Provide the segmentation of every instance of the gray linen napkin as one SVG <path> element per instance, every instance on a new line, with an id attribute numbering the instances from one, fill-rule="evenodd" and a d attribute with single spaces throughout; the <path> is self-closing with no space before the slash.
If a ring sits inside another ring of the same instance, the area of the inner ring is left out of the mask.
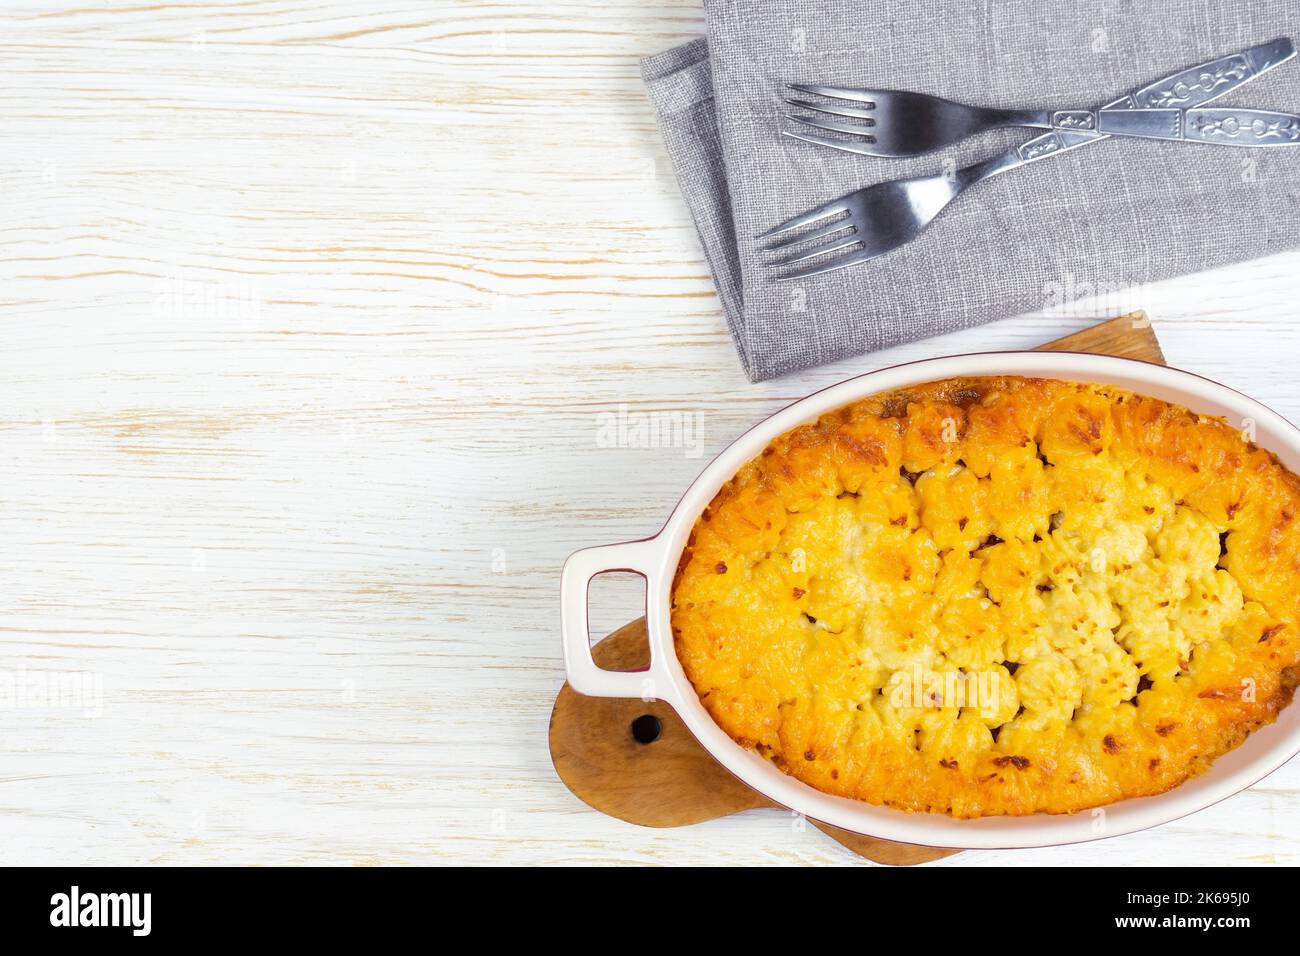
<path id="1" fill-rule="evenodd" d="M 911 89 L 980 105 L 1014 108 L 1093 108 L 1179 69 L 1282 36 L 1296 37 L 1300 8 L 1296 1 L 1132 0 L 706 0 L 707 36 L 644 60 L 641 68 L 745 371 L 754 381 L 1052 305 L 1062 289 L 1122 289 L 1278 252 L 1300 244 L 1300 149 L 1249 150 L 1113 138 L 993 178 L 965 192 L 914 242 L 869 263 L 793 283 L 773 283 L 763 269 L 757 234 L 800 212 L 873 182 L 966 166 L 1037 134 L 1031 130 L 994 130 L 935 154 L 908 160 L 855 157 L 779 136 L 782 87 L 791 81 Z M 1300 57 L 1214 103 L 1300 112 Z"/>

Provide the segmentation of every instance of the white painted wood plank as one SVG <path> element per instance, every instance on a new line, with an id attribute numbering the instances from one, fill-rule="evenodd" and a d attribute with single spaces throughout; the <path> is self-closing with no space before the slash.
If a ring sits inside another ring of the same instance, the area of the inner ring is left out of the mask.
<path id="1" fill-rule="evenodd" d="M 650 533 L 709 456 L 781 404 L 856 372 L 942 352 L 1034 345 L 1088 324 L 1087 316 L 1027 316 L 756 386 L 743 380 L 637 75 L 636 59 L 699 33 L 696 3 L 255 2 L 147 8 L 121 0 L 86 6 L 61 1 L 9 3 L 0 18 L 0 109 L 0 431 L 0 595 L 0 670 L 21 686 L 59 673 L 81 697 L 0 707 L 0 863 L 310 863 L 315 862 L 852 863 L 849 853 L 777 812 L 754 813 L 681 831 L 641 830 L 589 811 L 557 782 L 546 751 L 546 717 L 563 676 L 556 630 L 558 565 L 573 548 Z M 1292 417 L 1300 415 L 1293 279 L 1300 255 L 1287 255 L 1149 289 L 1149 306 L 1171 361 L 1245 389 Z M 944 863 L 1298 862 L 1300 771 L 1290 765 L 1245 795 L 1151 833 L 1065 849 L 960 856 Z M 600 448 L 599 415 L 622 406 L 692 412 L 703 424 L 699 450 Z M 625 584 L 598 590 L 597 620 L 610 628 L 633 616 L 640 595 Z"/>

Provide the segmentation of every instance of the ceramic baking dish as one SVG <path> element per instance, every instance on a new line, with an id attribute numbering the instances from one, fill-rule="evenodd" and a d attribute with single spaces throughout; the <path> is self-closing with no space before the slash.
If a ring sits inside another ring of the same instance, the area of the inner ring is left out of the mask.
<path id="1" fill-rule="evenodd" d="M 1188 407 L 1244 427 L 1253 424 L 1258 445 L 1276 454 L 1285 467 L 1300 473 L 1300 430 L 1266 407 L 1232 389 L 1188 372 L 1134 360 L 1085 353 L 1028 351 L 971 354 L 921 361 L 865 374 L 810 395 L 754 426 L 715 458 L 687 490 L 660 532 L 649 539 L 580 550 L 565 562 L 561 584 L 563 644 L 569 684 L 580 693 L 594 696 L 655 698 L 669 703 L 715 759 L 753 789 L 805 816 L 858 833 L 906 843 L 957 848 L 1029 847 L 1080 842 L 1144 829 L 1193 813 L 1252 785 L 1300 752 L 1300 706 L 1286 707 L 1275 723 L 1253 732 L 1242 745 L 1218 758 L 1209 771 L 1161 795 L 1121 801 L 1078 814 L 955 819 L 942 815 L 904 812 L 823 793 L 781 772 L 772 763 L 736 744 L 709 716 L 676 658 L 670 623 L 670 592 L 679 559 L 695 521 L 723 484 L 776 437 L 831 410 L 876 393 L 957 376 L 1018 375 L 1114 385 Z M 610 570 L 638 572 L 646 581 L 650 667 L 641 672 L 612 672 L 598 668 L 591 657 L 586 595 L 591 578 Z"/>

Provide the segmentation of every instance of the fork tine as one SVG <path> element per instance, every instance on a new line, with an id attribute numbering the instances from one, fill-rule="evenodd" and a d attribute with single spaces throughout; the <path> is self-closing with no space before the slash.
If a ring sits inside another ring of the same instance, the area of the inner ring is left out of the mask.
<path id="1" fill-rule="evenodd" d="M 856 228 L 855 231 L 832 243 L 789 256 L 773 260 L 769 263 L 773 267 L 779 267 L 792 265 L 852 247 L 861 245 L 861 239 L 856 233 Z"/>
<path id="2" fill-rule="evenodd" d="M 835 106 L 820 104 L 805 100 L 788 98 L 783 98 L 787 104 L 798 108 L 844 117 L 860 119 L 867 121 L 866 125 L 876 125 L 872 109 L 863 109 L 851 107 Z"/>
<path id="3" fill-rule="evenodd" d="M 870 251 L 864 248 L 860 253 L 842 256 L 823 263 L 812 265 L 788 274 L 773 277 L 774 281 L 782 282 L 803 279 L 834 271 L 874 259 L 882 255 L 883 251 Z"/>
<path id="4" fill-rule="evenodd" d="M 790 219 L 760 234 L 756 238 L 762 239 L 774 236 L 818 221 L 829 216 L 848 211 L 847 197 L 842 197 Z"/>
<path id="5" fill-rule="evenodd" d="M 878 150 L 869 145 L 859 145 L 847 140 L 805 133 L 782 130 L 780 135 L 816 145 L 824 146 L 859 155 L 877 157 L 881 155 Z"/>
<path id="6" fill-rule="evenodd" d="M 787 84 L 788 88 L 800 92 L 837 99 L 844 99 L 867 104 L 867 108 L 874 107 L 875 102 L 879 95 L 875 90 L 847 88 L 812 84 Z"/>
<path id="7" fill-rule="evenodd" d="M 815 120 L 803 118 L 792 114 L 783 114 L 786 119 L 805 125 L 814 129 L 863 136 L 870 142 L 875 142 L 875 137 L 869 132 L 869 128 L 858 125 L 843 123 L 827 120 Z"/>
<path id="8" fill-rule="evenodd" d="M 805 234 L 801 234 L 791 237 L 779 239 L 762 247 L 763 251 L 777 251 L 795 245 L 822 239 L 832 236 L 846 229 L 851 228 L 856 232 L 856 227 L 850 218 L 844 218 L 836 221 Z"/>

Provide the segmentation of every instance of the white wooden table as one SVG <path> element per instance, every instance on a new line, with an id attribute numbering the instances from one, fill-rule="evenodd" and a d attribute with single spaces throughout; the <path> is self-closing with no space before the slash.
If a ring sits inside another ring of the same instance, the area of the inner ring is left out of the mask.
<path id="1" fill-rule="evenodd" d="M 1031 346 L 1089 324 L 1092 315 L 1028 316 L 759 386 L 743 379 L 637 75 L 637 59 L 701 31 L 696 0 L 649 3 L 281 2 L 168 6 L 11 0 L 0 14 L 0 58 L 6 78 L 0 134 L 2 334 L 0 341 L 0 596 L 0 863 L 850 863 L 854 858 L 814 831 L 796 832 L 782 813 L 755 813 L 675 832 L 636 829 L 581 806 L 556 779 L 545 747 L 548 710 L 563 677 L 556 626 L 558 566 L 573 548 L 652 533 L 702 463 L 741 430 L 787 401 L 852 374 L 905 359 L 978 348 Z M 1170 361 L 1243 388 L 1289 416 L 1300 416 L 1294 293 L 1300 253 L 1144 290 Z M 1246 794 L 1153 832 L 1073 848 L 961 855 L 946 863 L 1298 862 L 1300 764 L 1292 763 Z M 703 425 L 701 450 L 603 447 L 600 414 L 629 410 L 692 412 Z M 596 622 L 609 628 L 636 616 L 639 593 L 600 578 Z"/>

